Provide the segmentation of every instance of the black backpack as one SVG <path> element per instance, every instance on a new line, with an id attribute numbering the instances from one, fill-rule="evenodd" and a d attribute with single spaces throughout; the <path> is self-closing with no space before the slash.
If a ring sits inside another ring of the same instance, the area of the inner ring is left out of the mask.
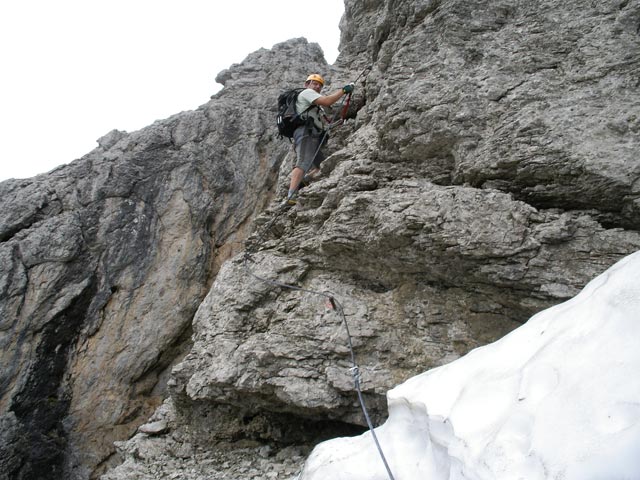
<path id="1" fill-rule="evenodd" d="M 280 136 L 283 137 L 292 138 L 295 130 L 300 126 L 305 125 L 306 119 L 301 119 L 301 115 L 314 106 L 313 104 L 307 109 L 299 114 L 296 111 L 296 103 L 298 96 L 305 88 L 298 88 L 286 91 L 280 94 L 278 98 L 278 112 L 276 122 Z"/>

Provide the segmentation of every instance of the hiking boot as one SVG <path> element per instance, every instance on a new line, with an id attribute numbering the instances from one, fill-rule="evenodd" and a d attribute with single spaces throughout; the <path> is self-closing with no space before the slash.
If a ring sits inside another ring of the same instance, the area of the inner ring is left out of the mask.
<path id="1" fill-rule="evenodd" d="M 283 205 L 285 207 L 291 207 L 297 205 L 298 201 L 296 196 L 291 196 L 293 197 L 288 197 L 284 200 Z"/>

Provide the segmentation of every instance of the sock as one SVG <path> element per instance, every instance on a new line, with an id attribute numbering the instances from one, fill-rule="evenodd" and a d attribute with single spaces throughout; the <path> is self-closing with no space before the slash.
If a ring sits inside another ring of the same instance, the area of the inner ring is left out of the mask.
<path id="1" fill-rule="evenodd" d="M 290 189 L 288 191 L 288 198 L 292 198 L 296 195 L 297 191 L 298 190 L 294 190 Z"/>

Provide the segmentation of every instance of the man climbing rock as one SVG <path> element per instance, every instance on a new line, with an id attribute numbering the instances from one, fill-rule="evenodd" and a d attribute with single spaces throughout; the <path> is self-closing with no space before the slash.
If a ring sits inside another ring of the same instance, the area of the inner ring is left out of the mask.
<path id="1" fill-rule="evenodd" d="M 326 139 L 327 123 L 322 107 L 328 107 L 334 104 L 345 94 L 351 93 L 355 87 L 353 83 L 345 86 L 327 95 L 319 94 L 324 85 L 324 80 L 319 74 L 310 74 L 304 84 L 305 89 L 297 96 L 296 111 L 301 112 L 301 118 L 305 120 L 304 124 L 296 129 L 293 136 L 297 160 L 292 172 L 287 198 L 285 202 L 286 205 L 295 205 L 297 201 L 297 193 L 306 174 L 318 172 L 320 163 L 325 159 L 321 148 Z"/>

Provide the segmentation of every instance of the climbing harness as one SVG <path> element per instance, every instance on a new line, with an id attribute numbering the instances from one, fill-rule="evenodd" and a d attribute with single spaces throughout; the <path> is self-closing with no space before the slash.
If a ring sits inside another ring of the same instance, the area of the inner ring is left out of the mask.
<path id="1" fill-rule="evenodd" d="M 349 370 L 353 378 L 354 386 L 358 396 L 359 402 L 367 424 L 377 449 L 390 480 L 395 480 L 382 449 L 376 434 L 365 403 L 361 388 L 361 379 L 359 367 L 357 363 L 351 335 L 343 306 L 337 299 L 335 295 L 328 291 L 319 291 L 305 288 L 266 278 L 257 274 L 250 268 L 249 263 L 254 262 L 250 249 L 245 245 L 245 251 L 243 259 L 243 265 L 248 274 L 257 280 L 268 285 L 321 297 L 325 299 L 328 307 L 332 309 L 340 318 L 346 332 L 352 367 Z M 287 210 L 284 206 L 280 206 L 273 216 L 270 221 L 265 224 L 253 245 L 259 247 L 263 242 L 265 235 L 272 227 L 280 216 Z M 357 77 L 356 81 L 368 70 L 372 67 L 368 67 Z M 314 160 L 324 140 L 323 138 L 314 156 Z M 348 99 L 346 106 L 348 110 Z M 343 96 L 343 103 L 346 101 Z M 349 99 L 352 94 L 348 94 Z M 342 110 L 346 112 L 344 108 Z"/>

